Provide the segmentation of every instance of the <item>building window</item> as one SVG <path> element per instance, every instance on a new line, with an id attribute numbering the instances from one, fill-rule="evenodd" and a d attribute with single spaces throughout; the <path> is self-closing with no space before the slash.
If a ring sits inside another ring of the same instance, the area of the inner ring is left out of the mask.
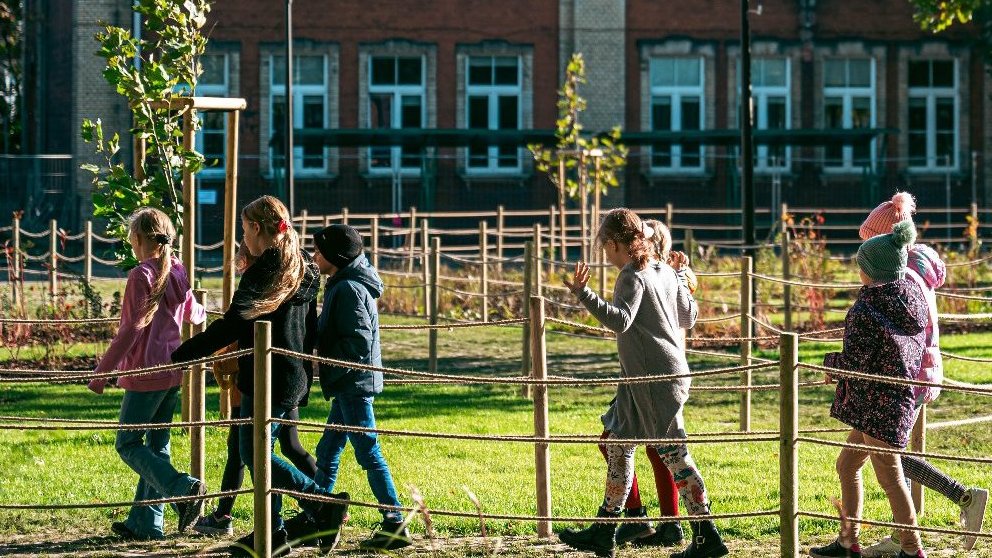
<path id="1" fill-rule="evenodd" d="M 297 129 L 326 129 L 328 114 L 327 99 L 328 95 L 327 58 L 323 55 L 294 55 L 293 76 L 293 127 Z M 270 131 L 273 143 L 270 147 L 270 168 L 283 169 L 283 151 L 286 118 L 285 85 L 286 71 L 285 56 L 272 55 L 270 69 L 271 94 L 270 99 Z M 294 144 L 294 172 L 301 174 L 324 174 L 328 171 L 327 158 L 327 149 L 320 138 L 306 138 Z"/>
<path id="2" fill-rule="evenodd" d="M 908 138 L 909 168 L 921 170 L 953 169 L 958 167 L 958 118 L 957 65 L 956 60 L 927 60 L 923 61 L 910 61 L 908 67 Z"/>
<path id="3" fill-rule="evenodd" d="M 481 130 L 520 130 L 522 117 L 522 81 L 520 56 L 470 56 L 466 59 L 466 128 Z M 519 148 L 511 145 L 490 145 L 486 146 L 470 146 L 467 152 L 467 168 L 469 173 L 521 173 L 521 160 Z"/>
<path id="4" fill-rule="evenodd" d="M 703 130 L 704 122 L 704 60 L 700 58 L 680 58 L 667 57 L 650 59 L 651 108 L 651 131 L 670 132 Z M 702 145 L 697 141 L 659 142 L 653 144 L 651 154 L 651 167 L 653 171 L 663 172 L 680 171 L 699 172 L 703 170 Z"/>
<path id="5" fill-rule="evenodd" d="M 791 103 L 790 98 L 790 66 L 787 58 L 757 58 L 752 63 L 752 98 L 754 123 L 757 130 L 785 130 L 790 128 Z M 755 171 L 781 171 L 789 168 L 790 150 L 784 143 L 777 145 L 758 145 L 755 163 Z"/>
<path id="6" fill-rule="evenodd" d="M 199 112 L 200 128 L 197 135 L 196 142 L 205 158 L 205 166 L 201 172 L 207 175 L 223 173 L 225 166 L 226 144 L 226 114 L 222 112 Z M 228 54 L 206 54 L 200 57 L 200 61 L 203 71 L 198 80 L 197 91 L 197 96 L 216 97 L 226 97 L 230 95 L 230 63 Z"/>
<path id="7" fill-rule="evenodd" d="M 875 67 L 874 60 L 869 58 L 853 59 L 827 59 L 824 64 L 824 103 L 825 127 L 829 129 L 848 129 L 871 128 L 875 126 Z M 875 157 L 874 140 L 854 146 L 839 144 L 826 147 L 826 159 L 824 163 L 826 168 L 838 170 L 857 170 L 867 166 L 873 166 Z"/>
<path id="8" fill-rule="evenodd" d="M 370 129 L 423 129 L 426 118 L 425 63 L 423 56 L 369 56 L 368 112 Z M 369 166 L 371 172 L 419 172 L 421 165 L 421 149 L 408 147 L 371 147 L 369 151 Z"/>

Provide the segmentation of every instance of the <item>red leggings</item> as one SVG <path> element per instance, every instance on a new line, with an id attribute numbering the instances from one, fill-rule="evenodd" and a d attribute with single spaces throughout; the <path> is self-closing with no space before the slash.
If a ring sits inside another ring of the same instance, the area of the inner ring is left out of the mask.
<path id="1" fill-rule="evenodd" d="M 647 446 L 646 451 L 653 470 L 662 516 L 679 516 L 678 504 L 679 494 L 671 472 L 661 459 L 655 447 Z M 643 506 L 640 495 L 636 473 L 625 506 L 627 510 L 637 509 Z M 598 446 L 605 459 L 607 454 L 605 445 Z M 610 431 L 604 431 L 600 439 L 606 439 L 609 435 Z"/>

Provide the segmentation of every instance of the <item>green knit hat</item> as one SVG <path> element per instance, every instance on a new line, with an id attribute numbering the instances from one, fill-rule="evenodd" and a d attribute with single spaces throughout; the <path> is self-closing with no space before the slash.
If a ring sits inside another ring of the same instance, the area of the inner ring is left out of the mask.
<path id="1" fill-rule="evenodd" d="M 903 278 L 907 272 L 908 247 L 914 243 L 916 238 L 916 230 L 913 221 L 905 220 L 894 224 L 891 233 L 875 236 L 865 241 L 860 247 L 857 253 L 857 262 L 860 268 L 873 282 L 880 283 L 891 282 Z"/>

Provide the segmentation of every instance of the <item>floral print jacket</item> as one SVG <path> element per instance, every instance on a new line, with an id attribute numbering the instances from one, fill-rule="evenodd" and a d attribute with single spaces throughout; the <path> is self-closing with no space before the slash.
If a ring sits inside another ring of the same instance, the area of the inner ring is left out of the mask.
<path id="1" fill-rule="evenodd" d="M 843 352 L 826 354 L 824 366 L 876 375 L 914 380 L 920 367 L 925 345 L 925 330 L 928 320 L 928 305 L 918 286 L 909 277 L 894 282 L 863 287 L 855 303 L 846 315 Z M 911 386 L 848 378 L 839 378 L 834 401 L 831 408 L 831 416 L 868 435 L 899 448 L 907 445 L 915 417 L 914 392 Z"/>

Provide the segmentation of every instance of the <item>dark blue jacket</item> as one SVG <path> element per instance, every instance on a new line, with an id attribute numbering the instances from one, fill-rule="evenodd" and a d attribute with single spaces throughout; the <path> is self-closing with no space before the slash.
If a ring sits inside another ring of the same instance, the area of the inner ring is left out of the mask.
<path id="1" fill-rule="evenodd" d="M 318 321 L 318 333 L 317 348 L 320 356 L 375 366 L 382 366 L 378 315 L 376 301 L 382 294 L 384 286 L 379 276 L 363 254 L 326 281 L 322 309 Z M 327 399 L 340 395 L 374 396 L 383 390 L 383 376 L 381 372 L 371 372 L 344 367 L 319 364 L 319 378 L 323 396 Z"/>

